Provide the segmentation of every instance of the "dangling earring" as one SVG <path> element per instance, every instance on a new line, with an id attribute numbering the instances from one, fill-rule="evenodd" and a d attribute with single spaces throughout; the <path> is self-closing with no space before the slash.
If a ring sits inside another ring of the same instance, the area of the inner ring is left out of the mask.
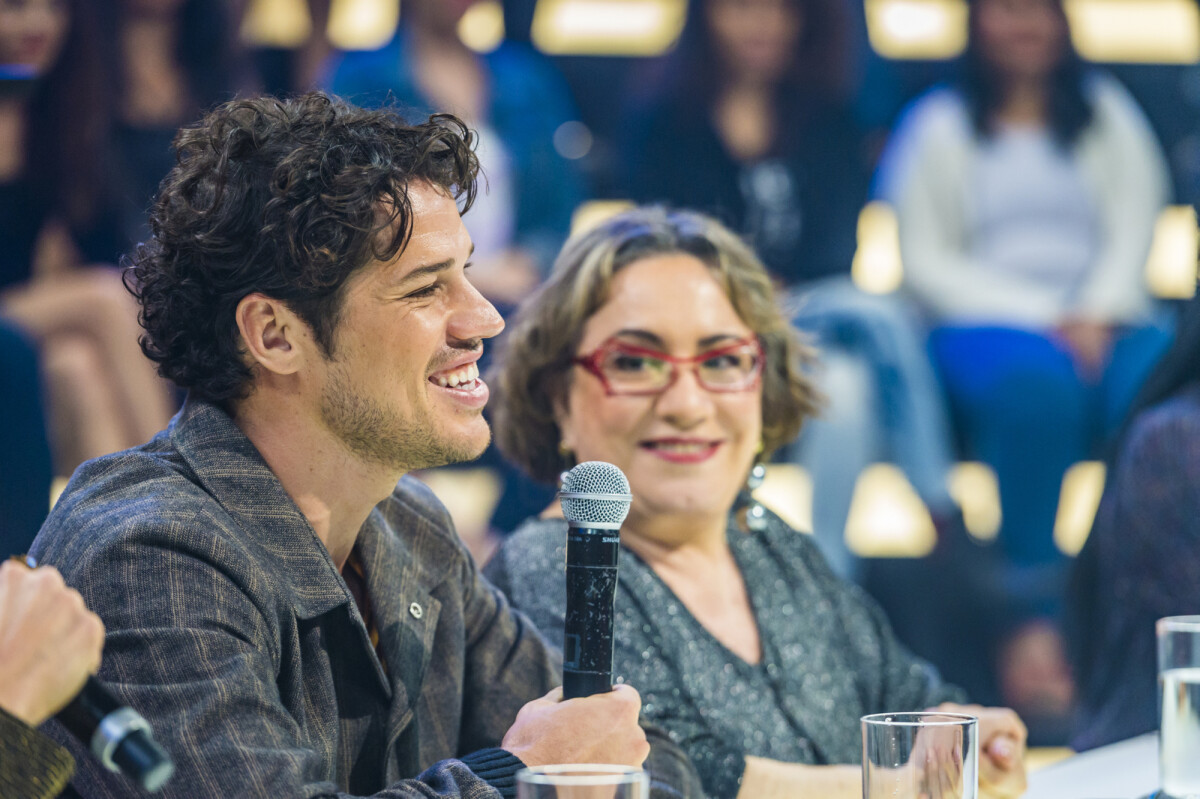
<path id="1" fill-rule="evenodd" d="M 575 460 L 573 451 L 561 438 L 557 446 L 557 450 L 560 457 L 566 461 L 572 462 Z"/>
<path id="2" fill-rule="evenodd" d="M 765 507 L 754 498 L 754 492 L 763 484 L 766 474 L 765 465 L 756 462 L 748 475 L 745 486 L 739 493 L 736 505 L 738 509 L 739 521 L 744 530 L 748 532 L 759 532 L 766 528 L 768 521 Z"/>

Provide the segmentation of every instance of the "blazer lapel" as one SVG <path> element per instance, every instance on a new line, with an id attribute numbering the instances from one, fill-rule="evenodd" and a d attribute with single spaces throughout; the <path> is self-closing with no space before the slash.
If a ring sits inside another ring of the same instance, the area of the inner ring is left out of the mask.
<path id="1" fill-rule="evenodd" d="M 407 544 L 388 524 L 383 513 L 376 509 L 371 515 L 359 536 L 358 545 L 364 568 L 391 695 L 391 703 L 387 720 L 384 774 L 385 782 L 389 784 L 420 769 L 419 735 L 405 735 L 412 727 L 425 673 L 431 657 L 441 604 L 431 593 L 429 578 L 409 550 Z"/>

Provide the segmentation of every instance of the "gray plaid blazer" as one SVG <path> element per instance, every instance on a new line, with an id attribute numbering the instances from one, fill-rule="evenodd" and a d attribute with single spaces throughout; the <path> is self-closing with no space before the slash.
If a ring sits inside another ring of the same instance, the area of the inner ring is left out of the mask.
<path id="1" fill-rule="evenodd" d="M 351 594 L 322 543 L 248 439 L 218 406 L 190 399 L 168 429 L 142 447 L 89 462 L 78 470 L 33 545 L 38 562 L 55 565 L 106 623 L 107 637 L 100 677 L 152 723 L 157 738 L 176 760 L 177 773 L 160 795 L 190 799 L 205 797 L 510 797 L 519 760 L 497 747 L 520 707 L 558 684 L 558 661 L 527 619 L 510 609 L 504 596 L 479 576 L 441 504 L 419 482 L 407 478 L 368 516 L 357 542 L 386 668 L 381 665 Z M 678 748 L 656 734 L 649 766 L 659 796 L 699 796 L 696 774 Z M 70 748 L 80 765 L 72 789 L 85 798 L 139 795 L 128 780 L 104 771 L 55 723 L 47 731 Z"/>

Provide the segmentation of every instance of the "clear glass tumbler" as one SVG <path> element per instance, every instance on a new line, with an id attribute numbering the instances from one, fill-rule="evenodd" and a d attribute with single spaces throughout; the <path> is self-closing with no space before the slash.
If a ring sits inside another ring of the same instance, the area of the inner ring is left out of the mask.
<path id="1" fill-rule="evenodd" d="M 628 766 L 593 764 L 567 764 L 523 769 L 517 773 L 517 799 L 649 799 L 649 778 L 642 769 Z"/>
<path id="2" fill-rule="evenodd" d="M 863 749 L 863 799 L 976 799 L 978 790 L 978 757 L 977 718 L 968 715 L 936 712 L 888 713 L 863 716 L 862 721 Z"/>
<path id="3" fill-rule="evenodd" d="M 1158 676 L 1160 692 L 1160 775 L 1163 793 L 1171 799 L 1200 799 L 1200 616 L 1178 616 L 1159 619 L 1156 624 L 1158 651 Z"/>

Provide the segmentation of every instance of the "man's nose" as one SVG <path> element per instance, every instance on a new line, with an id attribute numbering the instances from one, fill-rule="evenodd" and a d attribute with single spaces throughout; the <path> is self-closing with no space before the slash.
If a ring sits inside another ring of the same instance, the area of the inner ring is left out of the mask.
<path id="1" fill-rule="evenodd" d="M 449 332 L 455 338 L 465 340 L 491 338 L 502 332 L 505 326 L 504 319 L 492 304 L 468 281 L 464 281 L 460 307 L 456 309 L 451 319 Z"/>

